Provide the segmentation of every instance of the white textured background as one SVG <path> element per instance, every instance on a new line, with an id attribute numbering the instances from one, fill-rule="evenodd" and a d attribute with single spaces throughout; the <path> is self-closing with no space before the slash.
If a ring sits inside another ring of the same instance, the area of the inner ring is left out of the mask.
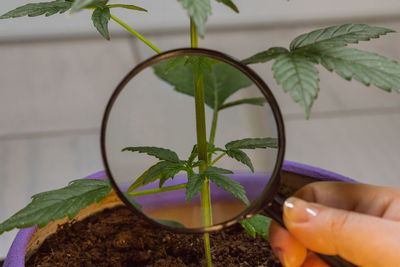
<path id="1" fill-rule="evenodd" d="M 151 50 L 129 36 L 114 23 L 110 22 L 112 41 L 108 42 L 99 38 L 90 22 L 90 14 L 86 11 L 69 17 L 60 14 L 49 18 L 29 18 L 4 20 L 0 22 L 0 221 L 4 220 L 27 204 L 32 194 L 66 185 L 68 181 L 79 178 L 103 169 L 100 158 L 98 135 L 101 115 L 108 97 L 119 81 L 135 64 L 153 54 Z M 396 186 L 400 186 L 400 93 L 387 93 L 373 87 L 365 87 L 356 82 L 350 83 L 321 68 L 321 90 L 309 121 L 305 120 L 302 110 L 276 84 L 272 77 L 269 64 L 254 66 L 273 90 L 284 114 L 287 131 L 287 159 L 325 168 L 367 183 Z M 275 0 L 236 0 L 242 12 L 238 16 L 225 7 L 215 4 L 205 40 L 200 41 L 200 46 L 221 50 L 238 58 L 244 58 L 272 46 L 288 46 L 289 42 L 299 34 L 324 26 L 348 22 L 362 22 L 400 30 L 400 2 L 395 0 L 369 1 Z M 189 45 L 187 16 L 175 0 L 139 0 L 134 3 L 149 9 L 149 14 L 130 11 L 115 11 L 117 15 L 131 26 L 145 34 L 151 41 L 163 50 Z M 364 44 L 360 47 L 400 60 L 400 38 L 398 34 L 392 34 Z M 0 236 L 0 258 L 4 257 L 16 232 L 12 231 Z M 3 0 L 0 6 L 0 14 L 28 2 L 19 0 Z M 161 106 L 164 99 L 155 98 Z"/>

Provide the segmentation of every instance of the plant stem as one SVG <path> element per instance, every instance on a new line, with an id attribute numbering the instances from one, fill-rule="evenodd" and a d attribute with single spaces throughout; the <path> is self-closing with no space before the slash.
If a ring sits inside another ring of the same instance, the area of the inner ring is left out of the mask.
<path id="1" fill-rule="evenodd" d="M 211 127 L 209 141 L 210 144 L 214 144 L 215 138 L 216 130 L 218 119 L 218 109 L 214 108 L 213 113 L 212 125 Z"/>
<path id="2" fill-rule="evenodd" d="M 205 116 L 204 93 L 203 74 L 198 74 L 198 77 L 194 77 L 195 104 L 196 116 L 196 120 L 197 142 L 199 154 L 198 157 L 199 160 L 203 160 L 206 162 L 198 168 L 200 174 L 207 166 L 207 142 L 206 131 Z M 211 202 L 209 180 L 206 178 L 202 188 L 200 192 L 201 196 L 201 202 L 203 221 L 204 226 L 212 226 Z M 205 232 L 204 237 L 204 244 L 207 266 L 212 267 L 211 256 L 210 241 L 209 234 Z M 192 19 L 191 19 L 190 23 L 191 41 L 191 47 L 194 48 L 198 47 L 198 38 L 197 29 Z"/>
<path id="3" fill-rule="evenodd" d="M 172 186 L 163 187 L 159 188 L 151 189 L 140 191 L 131 192 L 130 191 L 129 196 L 134 197 L 140 196 L 153 194 L 158 193 L 171 191 L 175 190 L 182 189 L 186 188 L 187 184 L 188 183 L 183 183 L 185 184 L 180 184 Z"/>
<path id="4" fill-rule="evenodd" d="M 142 41 L 151 48 L 157 53 L 162 53 L 162 51 L 156 47 L 149 41 L 144 37 L 130 27 L 126 24 L 116 17 L 114 15 L 110 14 L 111 19 L 112 19 L 123 27 L 134 35 Z"/>
<path id="5" fill-rule="evenodd" d="M 226 152 L 223 153 L 214 160 L 209 166 L 212 166 L 217 162 L 223 157 L 226 155 Z"/>

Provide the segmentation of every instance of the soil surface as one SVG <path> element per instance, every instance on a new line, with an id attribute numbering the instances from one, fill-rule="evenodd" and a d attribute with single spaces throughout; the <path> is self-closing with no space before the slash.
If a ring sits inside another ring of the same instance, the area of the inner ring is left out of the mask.
<path id="1" fill-rule="evenodd" d="M 119 207 L 111 210 L 106 210 L 79 222 L 62 225 L 56 233 L 48 238 L 42 245 L 36 254 L 29 259 L 27 266 L 36 266 L 47 267 L 60 266 L 65 267 L 94 266 L 98 267 L 105 266 L 169 266 L 205 266 L 204 252 L 202 235 L 196 234 L 177 234 L 163 229 L 155 228 L 134 214 L 125 207 Z M 239 224 L 222 231 L 210 234 L 213 262 L 213 266 L 248 266 L 267 267 L 282 266 L 273 254 L 268 242 L 260 237 L 254 239 L 247 234 Z"/>

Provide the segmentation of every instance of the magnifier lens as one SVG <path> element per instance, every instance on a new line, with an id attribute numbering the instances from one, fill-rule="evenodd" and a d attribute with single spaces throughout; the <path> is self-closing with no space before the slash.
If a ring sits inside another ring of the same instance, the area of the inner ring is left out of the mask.
<path id="1" fill-rule="evenodd" d="M 203 227 L 201 192 L 208 180 L 211 203 L 212 225 L 216 225 L 229 221 L 247 211 L 268 188 L 271 175 L 276 168 L 278 155 L 278 132 L 273 109 L 251 77 L 225 59 L 198 55 L 165 56 L 163 60 L 153 60 L 137 68 L 126 77 L 117 89 L 108 107 L 108 115 L 103 126 L 103 154 L 109 174 L 127 202 L 146 216 L 160 223 L 179 228 L 183 227 L 191 229 Z M 206 158 L 204 158 L 203 150 L 197 146 L 196 116 L 195 101 L 195 87 L 199 90 L 204 90 L 205 114 L 206 135 L 208 144 Z"/>

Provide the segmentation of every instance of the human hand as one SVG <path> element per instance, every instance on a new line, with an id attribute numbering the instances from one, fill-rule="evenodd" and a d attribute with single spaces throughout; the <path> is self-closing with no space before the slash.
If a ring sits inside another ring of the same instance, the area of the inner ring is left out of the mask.
<path id="1" fill-rule="evenodd" d="M 395 266 L 400 266 L 400 188 L 381 187 L 363 184 L 357 184 L 338 182 L 316 182 L 305 186 L 284 202 L 283 218 L 287 231 L 274 222 L 270 226 L 270 241 L 274 252 L 279 258 L 282 264 L 286 267 L 302 266 L 306 267 L 317 266 L 329 266 L 310 251 L 331 255 L 337 255 L 358 266 L 384 266 L 388 267 Z"/>

